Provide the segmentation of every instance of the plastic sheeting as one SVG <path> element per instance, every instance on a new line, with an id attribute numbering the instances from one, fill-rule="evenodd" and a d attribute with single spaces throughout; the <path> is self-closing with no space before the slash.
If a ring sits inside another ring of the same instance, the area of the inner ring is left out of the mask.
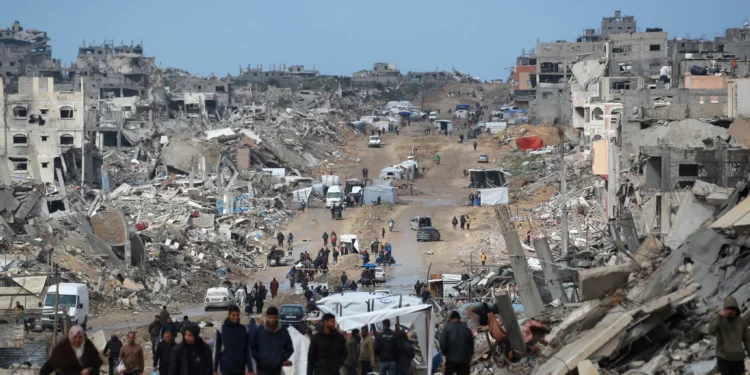
<path id="1" fill-rule="evenodd" d="M 293 345 L 294 351 L 289 360 L 292 364 L 292 366 L 287 366 L 283 367 L 283 374 L 288 375 L 307 375 L 308 353 L 309 352 L 310 340 L 296 329 L 290 327 L 288 329 Z"/>
<path id="2" fill-rule="evenodd" d="M 485 189 L 480 189 L 481 197 L 481 205 L 492 205 L 507 204 L 509 203 L 508 188 L 503 187 L 499 188 Z"/>
<path id="3" fill-rule="evenodd" d="M 392 186 L 372 185 L 374 186 L 368 186 L 364 188 L 364 205 L 371 204 L 377 201 L 378 197 L 380 197 L 382 203 L 386 203 L 386 202 L 394 204 L 397 202 L 397 188 Z"/>
<path id="4" fill-rule="evenodd" d="M 306 187 L 308 188 L 299 189 L 292 192 L 292 201 L 295 202 L 307 202 L 314 188 L 310 187 Z"/>
<path id="5" fill-rule="evenodd" d="M 399 168 L 391 167 L 386 167 L 381 170 L 379 174 L 379 178 L 381 179 L 385 179 L 390 176 L 394 177 L 397 179 L 403 179 L 406 172 L 405 170 Z"/>
<path id="6" fill-rule="evenodd" d="M 427 363 L 427 369 L 430 370 L 432 366 L 432 359 L 436 353 L 436 347 L 435 343 L 436 333 L 433 318 L 433 310 L 431 305 L 420 305 L 401 308 L 382 310 L 341 317 L 337 318 L 337 322 L 340 328 L 344 331 L 350 331 L 353 329 L 372 324 L 380 324 L 384 319 L 389 319 L 393 326 L 398 318 L 400 325 L 408 327 L 413 326 L 418 340 L 419 346 Z"/>
<path id="7" fill-rule="evenodd" d="M 519 151 L 523 152 L 527 150 L 536 150 L 544 147 L 542 139 L 538 136 L 530 136 L 526 137 L 517 138 L 516 141 Z"/>
<path id="8" fill-rule="evenodd" d="M 321 178 L 321 182 L 322 180 L 323 184 L 329 187 L 339 185 L 341 184 L 340 177 L 336 175 L 322 175 Z"/>
<path id="9" fill-rule="evenodd" d="M 331 313 L 338 316 L 346 316 L 359 314 L 368 312 L 368 305 L 370 305 L 369 311 L 376 311 L 386 309 L 397 309 L 407 305 L 415 306 L 422 304 L 421 299 L 416 297 L 399 295 L 389 296 L 384 296 L 367 292 L 346 292 L 330 295 L 322 299 L 317 302 L 317 306 L 323 313 Z"/>

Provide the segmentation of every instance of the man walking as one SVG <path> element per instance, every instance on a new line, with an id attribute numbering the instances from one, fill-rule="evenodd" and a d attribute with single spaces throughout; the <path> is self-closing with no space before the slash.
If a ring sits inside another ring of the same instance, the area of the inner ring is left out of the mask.
<path id="1" fill-rule="evenodd" d="M 270 284 L 270 290 L 272 297 L 272 299 L 275 299 L 276 296 L 278 291 L 279 285 L 279 283 L 274 277 Z"/>
<path id="2" fill-rule="evenodd" d="M 213 370 L 215 375 L 244 375 L 249 362 L 248 343 L 248 335 L 247 328 L 240 323 L 240 308 L 234 305 L 229 308 L 228 315 L 224 322 L 216 332 L 214 343 L 214 357 Z M 246 372 L 252 372 L 251 368 Z"/>
<path id="3" fill-rule="evenodd" d="M 385 233 L 385 231 L 386 233 L 385 228 L 381 228 L 381 236 L 384 240 Z"/>
<path id="4" fill-rule="evenodd" d="M 162 324 L 160 332 L 160 336 L 163 338 L 164 337 L 164 333 L 168 331 L 172 333 L 173 338 L 177 336 L 177 325 L 173 322 L 171 317 L 168 317 L 167 320 L 166 324 Z"/>
<path id="5" fill-rule="evenodd" d="M 361 332 L 360 357 L 359 357 L 361 369 L 361 373 L 365 375 L 370 373 L 375 363 L 374 344 L 374 340 L 373 336 L 368 334 L 368 328 L 366 325 L 362 327 Z"/>
<path id="6" fill-rule="evenodd" d="M 336 322 L 333 314 L 327 313 L 322 316 L 323 329 L 312 337 L 308 353 L 307 374 L 324 375 L 339 375 L 339 370 L 344 364 L 347 356 L 346 347 L 346 340 L 343 335 L 336 330 Z"/>
<path id="7" fill-rule="evenodd" d="M 396 371 L 398 355 L 397 344 L 394 334 L 390 327 L 390 319 L 385 319 L 382 323 L 383 330 L 376 336 L 375 341 L 374 353 L 380 365 L 380 375 L 396 375 Z"/>
<path id="8" fill-rule="evenodd" d="M 293 364 L 288 360 L 294 352 L 293 344 L 289 333 L 286 328 L 281 326 L 279 318 L 279 313 L 277 308 L 272 306 L 266 311 L 266 319 L 263 325 L 257 328 L 251 338 L 250 350 L 255 361 L 256 375 L 282 375 L 282 366 L 290 366 Z"/>
<path id="9" fill-rule="evenodd" d="M 466 218 L 466 229 L 469 230 L 470 230 L 471 220 L 470 222 L 470 218 L 468 215 Z"/>
<path id="10" fill-rule="evenodd" d="M 359 329 L 354 329 L 352 330 L 350 338 L 346 342 L 346 347 L 347 355 L 345 363 L 347 370 L 347 375 L 361 375 L 361 365 L 359 360 L 360 356 L 360 349 L 359 351 L 360 344 Z"/>
<path id="11" fill-rule="evenodd" d="M 141 375 L 145 367 L 144 361 L 144 356 L 141 345 L 135 343 L 136 336 L 135 332 L 129 332 L 127 336 L 127 342 L 120 351 L 119 360 L 123 362 L 125 368 L 121 375 Z"/>
<path id="12" fill-rule="evenodd" d="M 119 339 L 116 334 L 113 334 L 108 342 L 107 342 L 103 351 L 103 354 L 108 357 L 109 367 L 109 375 L 115 375 L 116 371 L 115 370 L 118 364 L 118 360 L 122 346 L 123 346 L 122 342 Z"/>
<path id="13" fill-rule="evenodd" d="M 473 146 L 475 152 L 476 150 L 478 145 L 476 141 L 474 141 Z"/>
<path id="14" fill-rule="evenodd" d="M 159 314 L 160 321 L 162 325 L 163 325 L 167 323 L 167 319 L 170 317 L 170 313 L 167 311 L 167 307 L 165 304 Z"/>
<path id="15" fill-rule="evenodd" d="M 484 251 L 483 253 L 482 251 L 481 256 L 481 265 L 484 266 L 486 262 L 487 257 Z"/>
<path id="16" fill-rule="evenodd" d="M 257 312 L 258 314 L 262 314 L 266 295 L 266 290 L 264 286 L 260 283 L 257 295 L 256 296 L 256 306 Z"/>
<path id="17" fill-rule="evenodd" d="M 175 347 L 171 354 L 170 375 L 211 375 L 213 367 L 212 363 L 211 348 L 200 336 L 200 327 L 194 323 L 186 326 L 183 341 Z"/>
<path id="18" fill-rule="evenodd" d="M 464 227 L 465 229 L 466 219 L 464 215 L 461 215 L 460 218 L 460 227 L 463 231 Z"/>
<path id="19" fill-rule="evenodd" d="M 158 343 L 161 335 L 161 331 L 162 327 L 160 319 L 160 315 L 156 315 L 153 321 L 149 324 L 148 329 L 152 350 L 152 355 L 154 355 Z"/>
<path id="20" fill-rule="evenodd" d="M 455 231 L 457 229 L 458 221 L 458 219 L 454 216 L 452 220 L 452 225 Z"/>
<path id="21" fill-rule="evenodd" d="M 734 297 L 728 295 L 724 301 L 724 308 L 718 311 L 710 323 L 708 329 L 708 333 L 716 336 L 716 341 L 717 371 L 722 375 L 738 375 L 743 374 L 745 370 L 744 361 L 746 353 L 750 356 L 750 333 L 746 324 L 740 314 L 739 305 Z"/>
<path id="22" fill-rule="evenodd" d="M 174 338 L 172 335 L 171 331 L 166 331 L 164 335 L 164 340 L 158 343 L 157 348 L 153 356 L 153 363 L 152 367 L 154 370 L 158 369 L 160 375 L 169 375 L 169 371 L 171 358 L 171 352 L 175 345 Z"/>
<path id="23" fill-rule="evenodd" d="M 284 239 L 284 235 L 283 233 L 279 231 L 276 237 L 278 242 L 278 246 L 281 247 L 283 246 Z"/>
<path id="24" fill-rule="evenodd" d="M 460 322 L 460 314 L 456 311 L 452 311 L 449 317 L 449 323 L 443 330 L 442 334 L 439 339 L 440 349 L 445 361 L 445 375 L 469 375 L 470 371 L 470 362 L 474 352 L 474 339 L 470 329 Z"/>
<path id="25" fill-rule="evenodd" d="M 324 246 L 327 246 L 328 242 L 328 240 L 329 236 L 327 232 L 324 231 L 323 236 L 322 234 L 323 243 L 324 241 Z"/>

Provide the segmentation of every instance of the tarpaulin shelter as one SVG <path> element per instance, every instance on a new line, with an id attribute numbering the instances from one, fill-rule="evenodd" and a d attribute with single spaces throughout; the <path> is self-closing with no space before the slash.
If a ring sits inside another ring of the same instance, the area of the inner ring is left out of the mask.
<path id="1" fill-rule="evenodd" d="M 433 309 L 432 305 L 423 304 L 423 305 L 412 306 L 400 308 L 380 310 L 347 316 L 338 317 L 337 322 L 340 328 L 345 332 L 371 324 L 380 324 L 384 319 L 389 319 L 394 326 L 398 320 L 398 324 L 405 327 L 413 327 L 417 337 L 418 344 L 426 363 L 426 369 L 431 369 L 432 363 L 432 359 L 436 353 L 436 345 L 434 344 L 436 336 L 436 331 L 433 316 Z"/>
<path id="2" fill-rule="evenodd" d="M 413 306 L 422 304 L 421 298 L 409 296 L 395 295 L 385 296 L 368 292 L 344 292 L 330 295 L 317 301 L 316 305 L 323 313 L 331 313 L 337 316 L 347 316 L 385 309 L 397 309 L 409 305 Z"/>
<path id="3" fill-rule="evenodd" d="M 403 179 L 406 171 L 404 169 L 393 167 L 386 167 L 381 170 L 379 174 L 379 178 L 382 179 L 394 178 L 397 179 Z"/>
<path id="4" fill-rule="evenodd" d="M 481 205 L 494 205 L 507 204 L 509 203 L 508 188 L 506 187 L 498 187 L 500 188 L 487 189 L 483 189 L 479 190 L 481 194 Z"/>
<path id="5" fill-rule="evenodd" d="M 299 189 L 292 192 L 292 201 L 295 202 L 307 202 L 314 188 L 310 187 L 306 187 L 308 188 Z"/>
<path id="6" fill-rule="evenodd" d="M 529 136 L 525 137 L 516 138 L 516 141 L 519 151 L 525 152 L 527 150 L 536 150 L 544 147 L 542 139 L 538 136 Z"/>
<path id="7" fill-rule="evenodd" d="M 387 202 L 394 204 L 397 202 L 397 188 L 393 186 L 373 185 L 364 188 L 364 205 L 371 204 L 373 202 L 377 202 L 379 196 L 382 204 Z"/>
<path id="8" fill-rule="evenodd" d="M 471 185 L 472 187 L 481 188 L 489 188 L 502 187 L 506 185 L 505 172 L 500 169 L 468 169 Z"/>

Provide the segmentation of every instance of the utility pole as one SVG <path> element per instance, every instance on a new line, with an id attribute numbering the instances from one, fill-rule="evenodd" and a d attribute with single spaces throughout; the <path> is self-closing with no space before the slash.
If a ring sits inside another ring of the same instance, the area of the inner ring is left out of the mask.
<path id="1" fill-rule="evenodd" d="M 59 269 L 55 268 L 56 287 L 55 298 L 54 316 L 53 331 L 53 346 L 57 344 L 58 319 L 59 300 L 59 296 L 60 278 Z"/>
<path id="2" fill-rule="evenodd" d="M 562 249 L 562 255 L 566 257 L 568 250 L 568 238 L 569 234 L 568 227 L 567 196 L 566 175 L 565 152 L 564 138 L 565 136 L 563 123 L 558 123 L 558 130 L 560 154 L 560 185 L 561 207 L 561 227 Z"/>

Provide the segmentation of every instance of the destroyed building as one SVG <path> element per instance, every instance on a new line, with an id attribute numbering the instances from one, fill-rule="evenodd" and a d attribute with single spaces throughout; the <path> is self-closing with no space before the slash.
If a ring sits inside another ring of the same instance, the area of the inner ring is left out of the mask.
<path id="1" fill-rule="evenodd" d="M 244 70 L 240 65 L 238 79 L 244 81 L 255 83 L 265 83 L 270 85 L 286 87 L 293 83 L 304 79 L 318 76 L 319 71 L 315 69 L 307 69 L 302 65 L 294 65 L 288 66 L 285 64 L 272 64 L 268 70 L 264 70 L 263 64 L 258 64 L 253 68 L 249 63 Z"/>
<path id="2" fill-rule="evenodd" d="M 361 86 L 364 85 L 371 85 L 375 83 L 379 83 L 388 85 L 397 83 L 401 77 L 401 73 L 396 64 L 381 62 L 377 63 L 373 64 L 373 68 L 369 71 L 365 70 L 352 74 L 352 84 Z"/>
<path id="3" fill-rule="evenodd" d="M 49 43 L 50 39 L 45 31 L 34 29 L 26 29 L 22 27 L 19 21 L 15 21 L 11 26 L 5 29 L 0 29 L 0 75 L 5 77 L 5 91 L 9 93 L 17 93 L 19 89 L 18 84 L 18 78 L 27 75 L 32 75 L 45 77 L 52 76 L 57 79 L 62 79 L 61 62 L 52 58 L 52 49 Z"/>
<path id="4" fill-rule="evenodd" d="M 24 180 L 28 179 L 48 183 L 52 182 L 57 178 L 56 169 L 70 174 L 75 167 L 63 161 L 63 154 L 73 149 L 82 149 L 84 142 L 84 121 L 85 115 L 83 91 L 71 92 L 55 92 L 53 78 L 19 77 L 19 94 L 6 94 L 0 89 L 3 104 L 0 108 L 0 116 L 3 120 L 2 138 L 0 142 L 0 153 L 3 159 L 0 168 L 0 175 L 6 183 L 17 179 Z M 1 87 L 5 79 L 0 79 Z"/>

